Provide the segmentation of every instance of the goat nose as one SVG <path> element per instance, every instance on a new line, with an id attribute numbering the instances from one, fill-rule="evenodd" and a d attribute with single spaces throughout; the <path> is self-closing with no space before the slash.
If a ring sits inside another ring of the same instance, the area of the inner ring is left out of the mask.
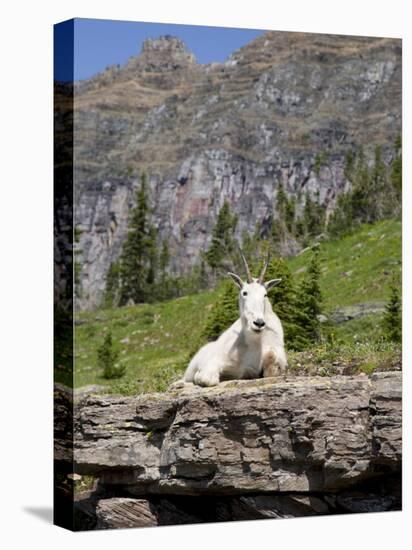
<path id="1" fill-rule="evenodd" d="M 258 319 L 254 321 L 253 320 L 254 325 L 255 325 L 259 328 L 263 328 L 265 325 L 265 321 L 262 319 Z"/>

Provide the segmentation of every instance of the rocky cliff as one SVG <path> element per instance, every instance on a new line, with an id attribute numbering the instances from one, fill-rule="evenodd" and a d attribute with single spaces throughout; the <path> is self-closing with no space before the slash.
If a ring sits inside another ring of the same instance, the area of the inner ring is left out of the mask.
<path id="1" fill-rule="evenodd" d="M 56 455 L 59 464 L 78 474 L 97 476 L 99 484 L 95 492 L 77 503 L 80 516 L 87 519 L 93 527 L 113 527 L 277 517 L 289 517 L 335 513 L 377 511 L 400 509 L 401 448 L 401 372 L 388 372 L 365 376 L 304 377 L 227 382 L 213 388 L 204 389 L 190 385 L 164 394 L 144 395 L 137 397 L 84 396 L 75 406 L 74 453 L 69 450 L 62 439 L 64 421 L 58 424 Z M 70 424 L 70 405 L 67 419 Z"/>
<path id="2" fill-rule="evenodd" d="M 199 253 L 207 245 L 219 208 L 226 199 L 238 216 L 237 237 L 244 231 L 254 232 L 257 222 L 264 228 L 273 214 L 279 182 L 300 201 L 306 190 L 328 210 L 333 209 L 336 198 L 348 186 L 344 174 L 345 153 L 362 145 L 367 149 L 379 144 L 383 146 L 385 160 L 390 161 L 394 141 L 401 128 L 401 44 L 400 40 L 278 32 L 268 32 L 236 52 L 223 64 L 200 65 L 179 39 L 168 36 L 146 41 L 140 54 L 121 67 L 112 67 L 88 81 L 77 83 L 75 90 L 74 144 L 76 225 L 82 232 L 79 243 L 82 291 L 79 307 L 93 307 L 99 303 L 110 263 L 118 258 L 127 229 L 129 211 L 134 202 L 134 192 L 141 169 L 149 174 L 151 200 L 160 240 L 168 238 L 172 253 L 174 273 L 184 272 L 198 261 Z"/>

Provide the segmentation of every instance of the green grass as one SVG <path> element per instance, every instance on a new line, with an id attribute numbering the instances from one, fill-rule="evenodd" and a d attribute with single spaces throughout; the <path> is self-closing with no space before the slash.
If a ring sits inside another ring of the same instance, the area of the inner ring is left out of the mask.
<path id="1" fill-rule="evenodd" d="M 108 392 L 131 394 L 165 390 L 169 384 L 180 377 L 186 368 L 190 353 L 197 348 L 203 327 L 210 308 L 218 295 L 214 291 L 184 297 L 166 302 L 82 313 L 77 314 L 75 332 L 75 387 L 95 384 L 105 386 Z M 397 221 L 386 221 L 370 226 L 363 226 L 354 234 L 335 241 L 322 243 L 322 255 L 323 259 L 321 283 L 325 311 L 362 302 L 387 301 L 391 274 L 401 270 L 401 224 Z M 343 371 L 350 373 L 368 372 L 400 365 L 400 347 L 382 342 L 379 315 L 370 315 L 333 326 L 334 337 L 333 345 L 323 345 L 306 352 L 288 354 L 292 371 L 303 374 L 314 373 L 327 375 Z M 101 344 L 108 329 L 112 332 L 113 341 L 120 351 L 119 361 L 126 366 L 126 374 L 120 380 L 105 380 L 97 365 L 97 349 Z M 309 252 L 305 252 L 289 260 L 289 266 L 298 279 L 302 276 L 310 257 Z"/>
<path id="2" fill-rule="evenodd" d="M 322 269 L 321 286 L 324 297 L 325 310 L 329 311 L 340 306 L 347 306 L 362 302 L 379 301 L 386 301 L 389 295 L 389 281 L 393 273 L 401 273 L 401 221 L 387 220 L 373 225 L 365 225 L 353 234 L 340 239 L 326 242 L 321 245 L 323 262 Z M 289 267 L 298 278 L 304 275 L 310 252 L 304 252 L 289 261 Z"/>
<path id="3" fill-rule="evenodd" d="M 311 349 L 300 352 L 289 352 L 288 357 L 290 372 L 299 375 L 315 375 L 328 376 L 337 374 L 352 375 L 363 373 L 370 374 L 375 371 L 396 370 L 401 369 L 401 345 L 395 343 L 369 339 L 369 341 L 358 341 L 338 342 L 331 345 L 327 343 L 321 344 Z"/>
<path id="4" fill-rule="evenodd" d="M 382 340 L 383 334 L 381 325 L 383 316 L 383 314 L 374 314 L 366 316 L 350 320 L 350 321 L 333 325 L 332 329 L 335 339 L 338 343 L 367 343 L 371 341 L 376 342 Z"/>
<path id="5" fill-rule="evenodd" d="M 150 391 L 164 391 L 170 382 L 178 378 L 187 366 L 188 354 L 199 337 L 210 306 L 216 297 L 214 291 L 185 297 L 166 302 L 90 312 L 83 312 L 78 315 L 75 333 L 75 387 L 95 384 L 108 386 L 108 390 L 125 394 L 138 393 Z M 113 342 L 120 351 L 119 361 L 126 366 L 126 374 L 119 380 L 105 380 L 97 365 L 97 350 L 108 330 L 112 332 Z"/>

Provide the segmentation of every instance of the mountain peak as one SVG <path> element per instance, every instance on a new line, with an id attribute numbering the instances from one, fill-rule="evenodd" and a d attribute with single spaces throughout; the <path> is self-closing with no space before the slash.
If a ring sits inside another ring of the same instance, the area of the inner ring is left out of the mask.
<path id="1" fill-rule="evenodd" d="M 196 60 L 194 54 L 190 52 L 185 43 L 180 38 L 169 35 L 165 35 L 155 38 L 146 39 L 143 43 L 141 52 L 139 59 L 147 63 L 153 67 L 166 68 L 171 65 L 175 68 L 195 64 Z"/>

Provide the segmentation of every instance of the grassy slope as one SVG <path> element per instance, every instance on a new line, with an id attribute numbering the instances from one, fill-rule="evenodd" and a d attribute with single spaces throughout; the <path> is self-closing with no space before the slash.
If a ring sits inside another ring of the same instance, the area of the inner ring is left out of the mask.
<path id="1" fill-rule="evenodd" d="M 209 309 L 216 298 L 216 292 L 208 292 L 158 304 L 133 306 L 119 309 L 79 313 L 76 326 L 75 387 L 91 384 L 108 384 L 112 392 L 129 393 L 164 390 L 172 379 L 178 378 L 185 368 L 189 354 L 196 346 Z M 323 274 L 321 283 L 325 301 L 325 312 L 338 307 L 368 301 L 385 301 L 388 296 L 388 281 L 392 272 L 401 270 L 401 223 L 394 221 L 386 221 L 372 226 L 364 226 L 355 234 L 340 240 L 323 244 Z M 342 352 L 352 365 L 354 355 L 359 352 L 365 360 L 362 365 L 374 365 L 376 351 L 364 347 L 357 352 L 353 347 L 353 341 L 366 340 L 376 330 L 377 318 L 373 316 L 338 325 L 337 337 L 349 344 Z M 128 368 L 122 380 L 108 382 L 102 378 L 96 363 L 96 350 L 103 338 L 104 332 L 110 329 L 120 352 L 120 359 Z M 302 275 L 309 257 L 308 253 L 303 253 L 289 262 L 291 268 L 298 278 Z M 311 356 L 292 354 L 291 359 L 296 366 L 300 360 L 311 361 Z M 326 362 L 335 359 L 325 350 L 319 350 Z M 390 348 L 381 351 L 392 357 Z"/>
<path id="2" fill-rule="evenodd" d="M 362 302 L 379 301 L 386 301 L 388 297 L 388 281 L 392 273 L 400 273 L 401 267 L 401 222 L 389 220 L 373 225 L 364 225 L 354 234 L 339 240 L 327 242 L 322 245 L 322 255 L 323 261 L 321 285 L 324 297 L 324 307 L 327 312 L 339 306 L 347 306 Z M 290 260 L 289 265 L 291 269 L 298 277 L 303 275 L 309 256 L 308 251 Z"/>
<path id="3" fill-rule="evenodd" d="M 209 309 L 215 298 L 214 291 L 185 297 L 162 303 L 141 305 L 110 310 L 101 310 L 93 312 L 83 312 L 78 317 L 75 334 L 75 387 L 91 384 L 111 384 L 123 393 L 135 391 L 162 390 L 169 381 L 175 370 L 184 370 L 188 356 L 199 336 Z M 111 330 L 113 339 L 120 351 L 120 359 L 127 367 L 126 373 L 120 381 L 107 382 L 101 376 L 97 366 L 96 349 L 100 345 L 106 330 Z"/>

